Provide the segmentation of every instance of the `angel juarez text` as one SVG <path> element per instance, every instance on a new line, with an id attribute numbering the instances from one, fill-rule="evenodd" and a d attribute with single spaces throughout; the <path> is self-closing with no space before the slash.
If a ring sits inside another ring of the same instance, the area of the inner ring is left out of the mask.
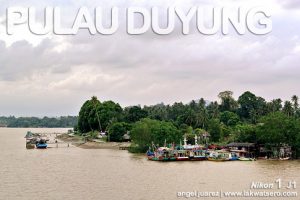
<path id="1" fill-rule="evenodd" d="M 184 35 L 190 34 L 193 29 L 204 35 L 213 35 L 219 33 L 226 35 L 235 32 L 241 35 L 248 33 L 259 35 L 264 35 L 272 32 L 272 25 L 271 14 L 269 10 L 263 7 L 245 8 L 209 7 L 192 7 L 188 9 L 183 9 L 179 7 L 171 7 L 165 8 L 153 7 L 151 8 L 137 7 L 122 8 L 114 7 L 110 9 L 104 9 L 100 7 L 90 9 L 86 7 L 82 7 L 77 10 L 76 15 L 72 16 L 58 7 L 49 7 L 39 10 L 33 7 L 28 8 L 20 7 L 12 7 L 7 8 L 6 19 L 6 31 L 8 35 L 13 35 L 21 26 L 28 29 L 32 34 L 41 35 L 53 34 L 62 35 L 76 35 L 80 29 L 85 29 L 92 35 L 98 34 L 109 35 L 116 33 L 124 23 L 126 27 L 127 33 L 131 35 L 139 35 L 151 31 L 156 34 L 163 35 L 167 35 L 179 30 Z M 65 25 L 67 20 L 71 24 Z M 41 15 L 36 13 L 44 13 Z"/>

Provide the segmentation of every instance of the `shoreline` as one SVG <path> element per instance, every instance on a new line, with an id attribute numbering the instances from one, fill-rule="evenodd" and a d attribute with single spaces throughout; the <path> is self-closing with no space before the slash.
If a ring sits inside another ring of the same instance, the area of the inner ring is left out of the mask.
<path id="1" fill-rule="evenodd" d="M 132 144 L 131 143 L 127 142 L 105 142 L 101 140 L 98 139 L 98 140 L 89 141 L 85 142 L 83 137 L 77 136 L 78 135 L 71 136 L 67 134 L 61 134 L 56 137 L 56 139 L 61 140 L 59 141 L 67 142 L 77 147 L 84 149 L 114 149 L 119 150 L 120 147 L 128 147 Z"/>

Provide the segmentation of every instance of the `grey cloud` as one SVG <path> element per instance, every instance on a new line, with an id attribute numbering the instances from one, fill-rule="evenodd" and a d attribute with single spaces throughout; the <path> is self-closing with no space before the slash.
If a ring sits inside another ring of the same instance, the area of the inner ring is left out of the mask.
<path id="1" fill-rule="evenodd" d="M 286 8 L 291 9 L 299 9 L 300 7 L 300 2 L 296 0 L 278 0 L 278 4 L 279 3 Z"/>
<path id="2" fill-rule="evenodd" d="M 150 32 L 145 35 L 137 36 L 129 36 L 124 31 L 111 36 L 104 36 L 100 35 L 92 36 L 83 31 L 75 36 L 66 36 L 62 37 L 54 36 L 50 39 L 44 39 L 38 46 L 33 46 L 27 41 L 16 42 L 11 47 L 6 47 L 4 42 L 0 42 L 0 88 L 2 95 L 0 102 L 0 110 L 7 114 L 24 114 L 77 114 L 81 103 L 92 95 L 97 95 L 102 100 L 112 99 L 124 105 L 141 104 L 152 104 L 161 102 L 170 103 L 177 101 L 187 102 L 192 99 L 203 97 L 210 100 L 215 100 L 219 91 L 231 89 L 238 95 L 245 90 L 250 90 L 268 98 L 282 97 L 287 99 L 293 94 L 299 94 L 300 90 L 294 86 L 299 84 L 300 71 L 297 66 L 300 56 L 295 49 L 300 43 L 299 39 L 291 40 L 283 34 L 278 34 L 278 30 L 266 36 L 256 36 L 250 35 L 238 36 L 233 34 L 228 36 L 217 35 L 213 36 L 204 36 L 200 34 L 163 36 L 158 36 Z M 14 107 L 18 102 L 22 102 L 25 106 Z M 284 18 L 289 21 L 287 13 Z"/>

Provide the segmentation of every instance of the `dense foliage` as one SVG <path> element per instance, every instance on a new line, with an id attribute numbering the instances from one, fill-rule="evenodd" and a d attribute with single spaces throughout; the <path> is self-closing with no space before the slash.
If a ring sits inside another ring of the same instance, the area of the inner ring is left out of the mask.
<path id="1" fill-rule="evenodd" d="M 122 142 L 123 140 L 124 133 L 125 135 L 130 129 L 130 125 L 124 122 L 117 122 L 113 124 L 109 127 L 109 140 L 111 141 Z"/>
<path id="2" fill-rule="evenodd" d="M 179 143 L 182 138 L 183 134 L 180 132 L 178 130 L 172 123 L 168 122 L 155 120 L 147 118 L 146 118 L 135 123 L 131 131 L 131 136 L 134 140 L 134 142 L 142 146 L 151 146 L 152 142 L 156 145 L 161 146 L 165 143 L 163 142 L 170 143 Z"/>
<path id="3" fill-rule="evenodd" d="M 92 99 L 85 102 L 81 108 L 80 112 L 79 113 L 78 126 L 78 130 L 83 133 L 92 131 L 96 130 L 103 131 L 107 130 L 109 125 L 114 122 L 120 121 L 122 114 L 123 111 L 120 105 L 115 103 L 112 101 L 107 101 L 102 103 L 96 98 L 98 97 L 92 97 Z"/>
<path id="4" fill-rule="evenodd" d="M 237 100 L 233 96 L 233 92 L 229 91 L 225 91 L 218 94 L 219 101 L 210 102 L 203 99 L 193 100 L 187 104 L 181 102 L 177 102 L 172 105 L 159 104 L 151 106 L 133 106 L 122 109 L 118 103 L 110 101 L 101 102 L 95 97 L 85 102 L 80 111 L 78 124 L 79 132 L 83 133 L 96 130 L 111 132 L 117 137 L 112 140 L 119 141 L 122 134 L 126 131 L 130 131 L 133 142 L 139 146 L 145 147 L 153 143 L 161 145 L 166 141 L 178 143 L 184 134 L 188 135 L 188 140 L 192 140 L 192 135 L 197 134 L 197 130 L 207 131 L 210 135 L 210 142 L 216 143 L 241 142 L 253 142 L 259 144 L 270 144 L 278 146 L 284 144 L 292 146 L 294 152 L 299 151 L 300 147 L 300 114 L 298 98 L 295 94 L 290 101 L 283 101 L 280 99 L 275 99 L 268 101 L 248 91 L 240 95 Z"/>
<path id="5" fill-rule="evenodd" d="M 11 117 L 0 117 L 0 126 L 5 127 L 26 127 L 24 128 L 30 127 L 34 127 L 32 128 L 39 127 L 46 127 L 50 128 L 59 127 L 73 127 L 77 125 L 78 117 L 74 116 L 59 117 L 55 118 L 45 117 L 41 118 L 33 117 L 21 117 L 17 118 L 13 116 Z"/>

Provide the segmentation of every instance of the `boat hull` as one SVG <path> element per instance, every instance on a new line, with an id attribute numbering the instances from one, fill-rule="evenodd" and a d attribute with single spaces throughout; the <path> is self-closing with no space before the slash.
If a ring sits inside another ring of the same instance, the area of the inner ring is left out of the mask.
<path id="1" fill-rule="evenodd" d="M 202 161 L 208 159 L 204 156 L 197 156 L 189 158 L 189 160 L 194 161 Z"/>
<path id="2" fill-rule="evenodd" d="M 46 149 L 47 148 L 47 144 L 37 144 L 36 147 L 38 149 Z"/>
<path id="3" fill-rule="evenodd" d="M 179 161 L 189 161 L 190 160 L 189 157 L 177 157 L 176 160 Z"/>
<path id="4" fill-rule="evenodd" d="M 148 160 L 155 161 L 160 161 L 165 162 L 172 161 L 176 161 L 176 158 L 174 157 L 148 157 Z"/>
<path id="5" fill-rule="evenodd" d="M 211 161 L 219 162 L 230 161 L 228 159 L 224 158 L 213 158 L 209 157 L 208 160 Z"/>
<path id="6" fill-rule="evenodd" d="M 253 158 L 239 158 L 239 161 L 255 161 L 255 159 Z"/>

